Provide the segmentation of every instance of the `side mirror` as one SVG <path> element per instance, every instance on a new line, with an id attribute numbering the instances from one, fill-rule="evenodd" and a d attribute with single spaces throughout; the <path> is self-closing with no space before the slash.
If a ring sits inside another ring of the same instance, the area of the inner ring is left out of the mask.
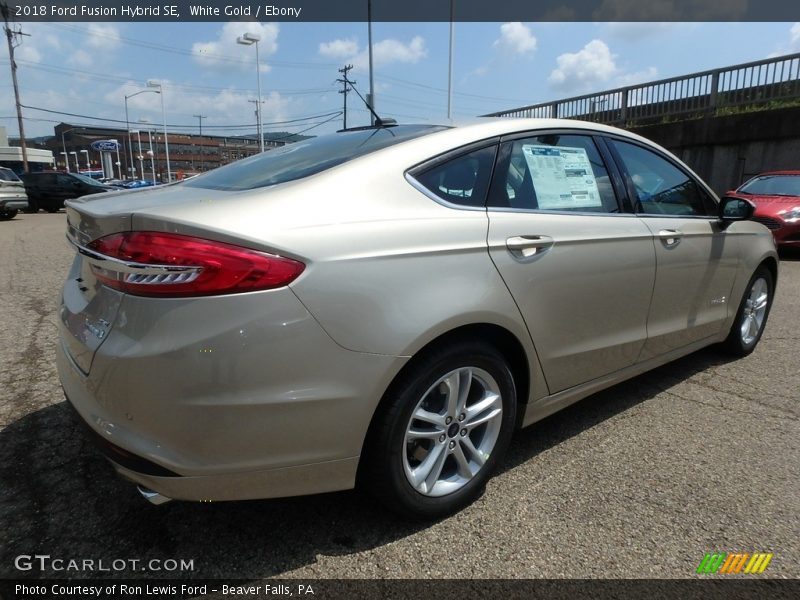
<path id="1" fill-rule="evenodd" d="M 726 226 L 733 222 L 748 220 L 752 218 L 756 207 L 753 203 L 748 200 L 742 198 L 731 196 L 725 196 L 720 201 L 718 209 L 718 217 L 721 223 Z"/>

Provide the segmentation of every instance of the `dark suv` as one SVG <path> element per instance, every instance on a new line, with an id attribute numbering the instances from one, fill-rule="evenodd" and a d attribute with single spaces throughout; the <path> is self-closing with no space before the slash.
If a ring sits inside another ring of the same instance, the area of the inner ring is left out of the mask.
<path id="1" fill-rule="evenodd" d="M 71 173 L 51 171 L 25 173 L 22 177 L 28 197 L 28 212 L 38 212 L 39 208 L 49 212 L 56 212 L 64 206 L 64 201 L 86 195 L 111 191 L 114 190 L 86 176 L 75 173 Z"/>

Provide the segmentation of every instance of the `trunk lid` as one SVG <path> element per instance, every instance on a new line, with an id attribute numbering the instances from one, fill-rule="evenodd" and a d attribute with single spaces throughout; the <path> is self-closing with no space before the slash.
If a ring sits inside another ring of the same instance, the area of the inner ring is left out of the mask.
<path id="1" fill-rule="evenodd" d="M 63 288 L 59 324 L 63 346 L 75 365 L 85 374 L 89 374 L 94 355 L 107 337 L 115 322 L 124 294 L 103 285 L 95 276 L 88 262 L 80 252 L 77 252 Z M 67 239 L 73 247 L 84 248 L 94 240 L 111 234 L 131 230 L 133 215 L 138 211 L 146 211 L 152 207 L 193 202 L 197 202 L 197 191 L 175 186 L 166 186 L 157 190 L 121 191 L 87 196 L 66 202 L 67 224 Z"/>

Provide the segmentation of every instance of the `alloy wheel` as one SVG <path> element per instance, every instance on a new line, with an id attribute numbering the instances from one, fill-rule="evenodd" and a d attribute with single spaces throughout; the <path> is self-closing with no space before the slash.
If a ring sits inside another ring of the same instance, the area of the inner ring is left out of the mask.
<path id="1" fill-rule="evenodd" d="M 740 329 L 741 339 L 744 345 L 750 345 L 758 336 L 764 321 L 767 309 L 769 297 L 769 286 L 764 278 L 759 278 L 754 281 L 744 305 Z"/>
<path id="2" fill-rule="evenodd" d="M 502 424 L 503 403 L 499 385 L 489 373 L 476 367 L 463 367 L 451 371 L 440 378 L 424 393 L 414 409 L 407 425 L 404 438 L 403 465 L 407 480 L 416 491 L 426 496 L 437 497 L 452 493 L 462 488 L 480 472 L 496 445 Z"/>

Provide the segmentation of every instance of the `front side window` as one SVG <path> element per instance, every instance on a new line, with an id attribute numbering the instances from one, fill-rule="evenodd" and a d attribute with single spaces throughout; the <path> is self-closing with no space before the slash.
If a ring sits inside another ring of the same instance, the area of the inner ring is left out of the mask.
<path id="1" fill-rule="evenodd" d="M 649 150 L 637 145 L 617 140 L 609 140 L 618 153 L 628 173 L 635 195 L 633 199 L 636 212 L 640 214 L 686 216 L 703 216 L 713 214 L 713 204 L 692 178 L 664 158 Z"/>
<path id="2" fill-rule="evenodd" d="M 585 212 L 614 213 L 619 212 L 619 206 L 606 168 L 592 138 L 584 135 L 562 134 L 548 134 L 503 142 L 490 196 L 490 206 L 501 208 L 562 212 Z"/>
<path id="3" fill-rule="evenodd" d="M 461 206 L 484 207 L 497 146 L 492 145 L 457 157 L 437 165 L 414 176 L 417 181 L 437 197 L 447 202 Z"/>

